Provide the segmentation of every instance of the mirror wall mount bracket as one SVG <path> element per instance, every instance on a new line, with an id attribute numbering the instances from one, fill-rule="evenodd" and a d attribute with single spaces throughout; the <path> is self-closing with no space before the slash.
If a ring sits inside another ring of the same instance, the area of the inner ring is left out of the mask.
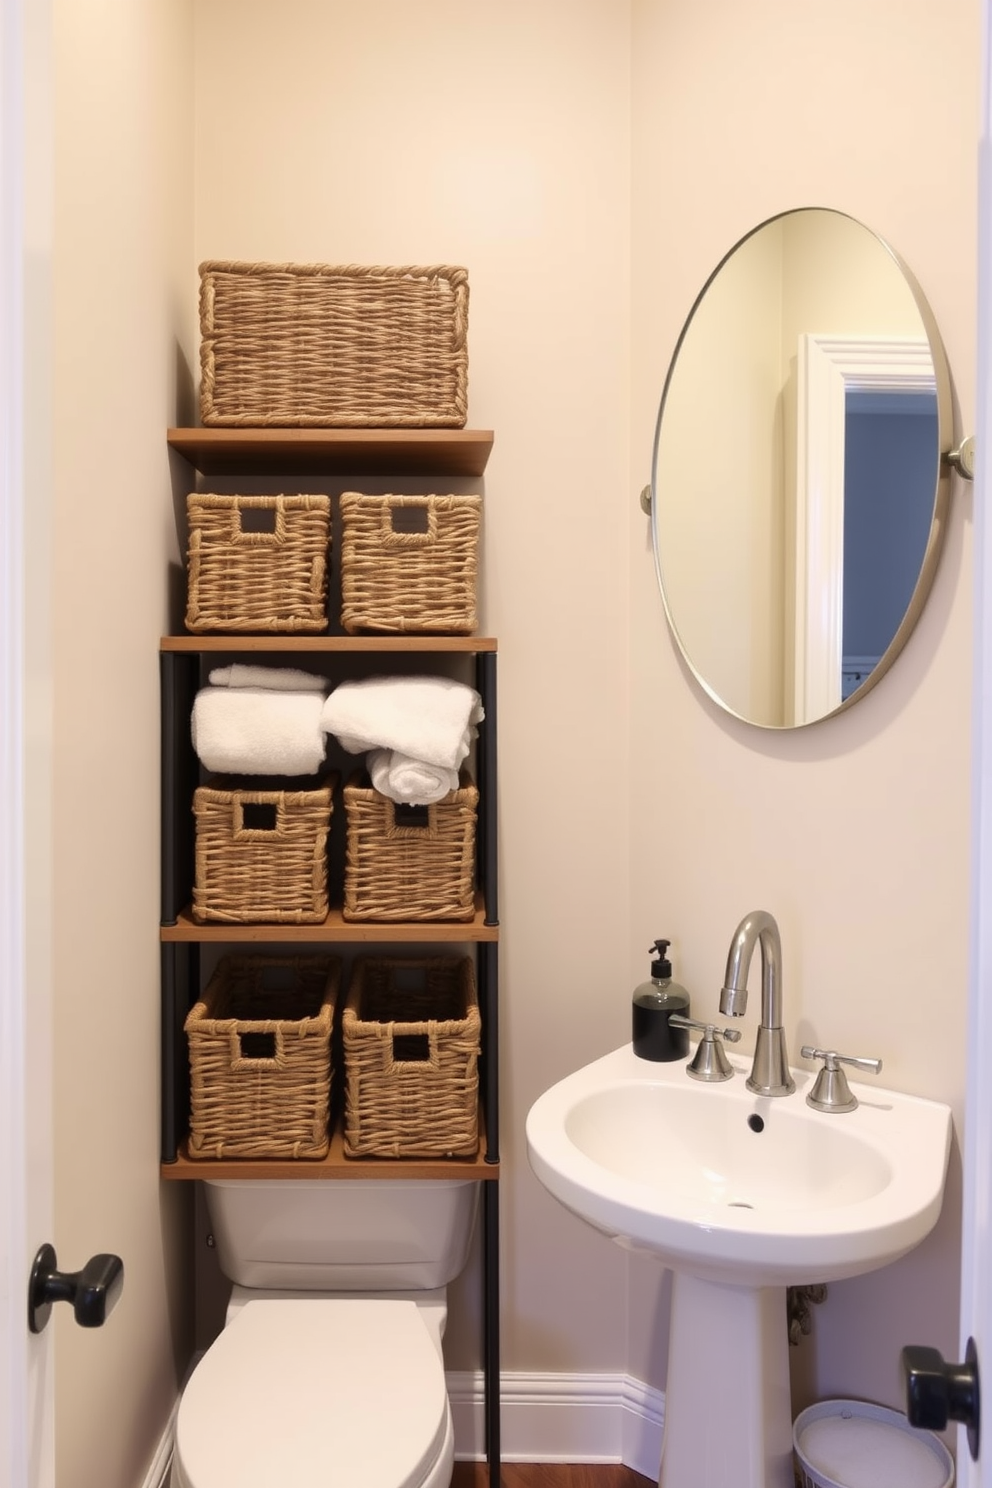
<path id="1" fill-rule="evenodd" d="M 975 439 L 973 435 L 967 437 L 954 449 L 948 452 L 945 457 L 948 464 L 964 479 L 970 481 L 974 480 L 975 464 Z"/>
<path id="2" fill-rule="evenodd" d="M 652 508 L 652 486 L 649 484 L 643 487 L 640 493 L 640 505 L 642 510 L 646 515 L 650 516 Z M 949 460 L 952 457 L 948 456 Z"/>

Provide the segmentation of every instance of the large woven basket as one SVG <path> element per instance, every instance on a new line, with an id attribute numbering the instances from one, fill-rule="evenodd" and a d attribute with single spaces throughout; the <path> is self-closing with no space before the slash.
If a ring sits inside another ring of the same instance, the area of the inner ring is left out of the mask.
<path id="1" fill-rule="evenodd" d="M 461 267 L 374 267 L 207 261 L 200 266 L 201 418 L 203 425 L 309 427 L 462 427 L 466 421 L 468 272 Z"/>
<path id="2" fill-rule="evenodd" d="M 478 547 L 482 504 L 479 495 L 368 495 L 347 491 L 340 496 L 341 530 L 342 627 L 348 632 L 471 634 L 477 626 Z"/>
<path id="3" fill-rule="evenodd" d="M 298 789 L 270 789 L 261 784 L 244 787 L 214 782 L 197 788 L 194 793 L 195 834 L 193 916 L 199 922 L 304 924 L 324 921 L 328 912 L 328 844 L 336 776 L 330 775 L 317 787 Z"/>
<path id="4" fill-rule="evenodd" d="M 358 957 L 355 962 L 341 1022 L 345 1092 L 344 1149 L 346 1156 L 422 1157 L 475 1155 L 478 1145 L 478 1066 L 481 1024 L 471 958 L 392 958 Z"/>
<path id="5" fill-rule="evenodd" d="M 205 992 L 186 1018 L 191 1078 L 191 1126 L 188 1146 L 190 1158 L 322 1158 L 329 1149 L 329 1108 L 332 1077 L 331 1034 L 340 981 L 340 960 L 329 957 L 287 957 L 227 956 L 219 964 Z"/>
<path id="6" fill-rule="evenodd" d="M 479 793 L 467 774 L 462 772 L 460 787 L 430 806 L 414 807 L 399 805 L 373 788 L 364 774 L 356 772 L 343 790 L 347 832 L 342 916 L 349 921 L 466 921 L 475 914 L 475 841 Z"/>
<path id="7" fill-rule="evenodd" d="M 187 497 L 188 547 L 186 627 L 193 632 L 316 632 L 326 630 L 329 550 L 331 543 L 330 498 L 325 495 L 246 496 L 193 493 Z"/>

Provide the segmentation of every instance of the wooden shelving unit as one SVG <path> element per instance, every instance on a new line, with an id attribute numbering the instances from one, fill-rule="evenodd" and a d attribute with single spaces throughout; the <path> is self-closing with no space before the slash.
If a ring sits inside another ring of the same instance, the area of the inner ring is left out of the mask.
<path id="1" fill-rule="evenodd" d="M 332 1135 L 330 1151 L 326 1157 L 317 1161 L 237 1160 L 203 1160 L 189 1158 L 185 1141 L 180 1144 L 175 1162 L 162 1167 L 162 1177 L 172 1180 L 196 1180 L 207 1176 L 251 1180 L 289 1179 L 320 1181 L 348 1180 L 356 1176 L 356 1161 L 344 1155 L 342 1134 L 339 1127 Z M 412 1178 L 436 1180 L 473 1178 L 488 1182 L 498 1179 L 500 1166 L 484 1159 L 485 1135 L 475 1158 L 454 1158 L 425 1160 L 363 1159 L 360 1164 L 362 1178 L 407 1180 Z"/>
<path id="2" fill-rule="evenodd" d="M 399 636 L 386 638 L 378 636 L 302 635 L 291 636 L 273 634 L 261 636 L 213 635 L 187 635 L 162 637 L 159 649 L 164 652 L 203 655 L 235 651 L 300 653 L 451 654 L 476 655 L 497 652 L 497 641 L 491 637 Z"/>
<path id="3" fill-rule="evenodd" d="M 200 947 L 243 946 L 387 945 L 396 946 L 465 945 L 475 947 L 478 990 L 484 1031 L 481 1076 L 484 1139 L 480 1143 L 480 1162 L 498 1168 L 497 963 L 499 935 L 495 819 L 496 687 L 496 641 L 489 637 L 317 637 L 191 636 L 164 636 L 159 644 L 162 703 L 162 898 L 160 927 L 163 997 L 162 1176 L 201 1178 L 213 1169 L 204 1160 L 177 1167 L 188 1128 L 188 1072 L 183 1021 L 199 989 Z M 475 914 L 468 921 L 347 921 L 335 902 L 322 922 L 311 924 L 198 922 L 191 913 L 194 844 L 191 801 L 202 774 L 191 745 L 189 722 L 195 695 L 203 680 L 203 658 L 212 655 L 256 656 L 276 650 L 291 657 L 305 651 L 330 657 L 359 652 L 383 659 L 400 652 L 475 656 L 475 681 L 486 711 L 477 746 L 479 801 L 477 832 L 477 888 Z M 436 1176 L 434 1163 L 423 1171 L 413 1159 L 402 1164 L 405 1177 Z M 364 1177 L 365 1160 L 345 1159 L 341 1176 Z M 282 1170 L 295 1172 L 297 1165 L 288 1164 Z"/>
<path id="4" fill-rule="evenodd" d="M 390 943 L 419 944 L 430 943 L 497 942 L 498 926 L 488 923 L 481 896 L 477 896 L 477 906 L 474 919 L 463 922 L 393 921 L 385 922 L 345 921 L 340 908 L 332 906 L 324 922 L 293 927 L 280 924 L 230 926 L 215 923 L 203 924 L 196 921 L 188 907 L 177 914 L 175 923 L 161 926 L 162 942 L 226 943 L 234 939 L 243 944 L 283 943 L 290 939 L 312 943 Z"/>
<path id="5" fill-rule="evenodd" d="M 447 475 L 471 477 L 483 475 L 493 446 L 493 431 L 453 429 L 396 430 L 272 429 L 202 428 L 170 428 L 167 443 L 203 475 L 238 475 L 267 473 L 329 475 Z"/>
<path id="6" fill-rule="evenodd" d="M 499 1400 L 499 1268 L 498 919 L 496 832 L 496 639 L 489 637 L 421 636 L 348 636 L 329 632 L 321 635 L 172 635 L 161 638 L 159 656 L 162 706 L 162 1124 L 161 1177 L 169 1182 L 219 1177 L 337 1181 L 359 1178 L 405 1179 L 476 1178 L 483 1182 L 483 1348 L 486 1443 L 491 1488 L 498 1488 L 500 1467 Z M 346 922 L 337 902 L 319 926 L 199 924 L 192 916 L 193 848 L 192 795 L 201 773 L 190 740 L 192 702 L 212 659 L 220 655 L 322 659 L 330 673 L 350 656 L 367 656 L 374 667 L 390 656 L 425 659 L 425 668 L 445 657 L 473 661 L 485 713 L 477 744 L 476 773 L 480 793 L 477 836 L 477 904 L 469 922 Z M 483 1033 L 480 1067 L 480 1142 L 476 1157 L 426 1160 L 352 1159 L 345 1156 L 339 1120 L 334 1127 L 329 1155 L 321 1161 L 191 1160 L 188 1155 L 189 1073 L 183 1022 L 200 989 L 201 948 L 244 945 L 299 946 L 325 944 L 464 945 L 474 950 Z M 493 443 L 492 431 L 438 430 L 289 430 L 171 428 L 167 444 L 202 476 L 371 475 L 478 477 L 484 472 Z"/>

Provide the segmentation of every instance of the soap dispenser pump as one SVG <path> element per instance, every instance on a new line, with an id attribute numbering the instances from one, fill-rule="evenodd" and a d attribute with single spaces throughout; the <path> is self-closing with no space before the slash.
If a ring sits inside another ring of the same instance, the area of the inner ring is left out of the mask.
<path id="1" fill-rule="evenodd" d="M 668 939 L 658 939 L 652 948 L 654 955 L 651 965 L 651 980 L 640 984 L 634 991 L 632 1013 L 633 1049 L 638 1057 L 656 1062 L 669 1062 L 687 1057 L 689 1050 L 689 1035 L 687 1029 L 671 1025 L 670 1018 L 675 1013 L 688 1017 L 690 1002 L 687 990 L 672 980 L 672 965 L 666 954 L 671 943 Z"/>

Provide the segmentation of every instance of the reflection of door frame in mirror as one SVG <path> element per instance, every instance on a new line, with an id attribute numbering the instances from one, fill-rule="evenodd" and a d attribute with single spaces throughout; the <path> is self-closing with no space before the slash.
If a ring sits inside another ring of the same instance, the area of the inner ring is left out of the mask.
<path id="1" fill-rule="evenodd" d="M 804 333 L 800 335 L 797 374 L 797 458 L 795 520 L 795 630 L 793 695 L 796 724 L 837 711 L 841 701 L 843 601 L 843 523 L 846 402 L 848 391 L 938 392 L 931 347 L 927 339 L 860 337 Z"/>

